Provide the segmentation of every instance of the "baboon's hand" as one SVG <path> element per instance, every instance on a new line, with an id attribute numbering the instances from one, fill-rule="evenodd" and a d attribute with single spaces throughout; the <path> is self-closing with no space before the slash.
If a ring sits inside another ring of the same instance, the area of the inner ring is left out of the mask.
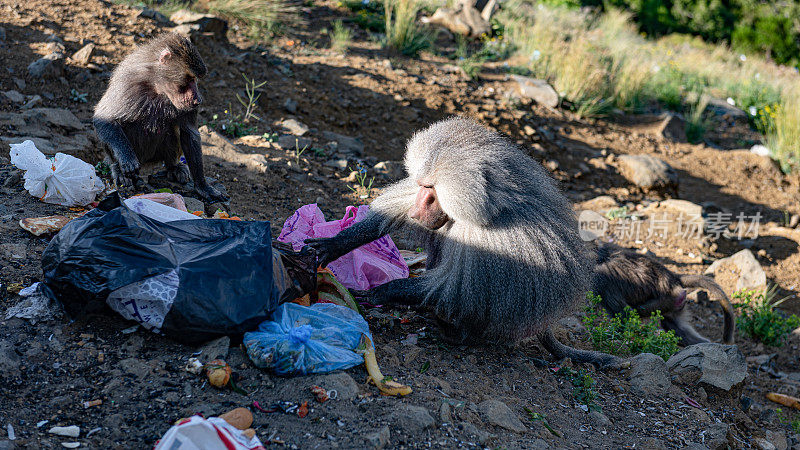
<path id="1" fill-rule="evenodd" d="M 139 176 L 140 165 L 137 159 L 133 158 L 126 158 L 120 160 L 118 163 L 119 171 L 113 174 L 114 176 L 114 182 L 120 187 L 129 186 L 135 188 L 144 183 Z"/>
<path id="2" fill-rule="evenodd" d="M 307 246 L 315 250 L 317 257 L 318 265 L 324 267 L 344 255 L 349 250 L 343 247 L 341 240 L 335 238 L 314 238 L 306 239 L 304 242 Z"/>
<path id="3" fill-rule="evenodd" d="M 218 202 L 225 203 L 229 202 L 230 198 L 219 191 L 215 188 L 210 185 L 206 184 L 194 190 L 201 196 L 202 200 L 210 204 L 216 203 Z"/>

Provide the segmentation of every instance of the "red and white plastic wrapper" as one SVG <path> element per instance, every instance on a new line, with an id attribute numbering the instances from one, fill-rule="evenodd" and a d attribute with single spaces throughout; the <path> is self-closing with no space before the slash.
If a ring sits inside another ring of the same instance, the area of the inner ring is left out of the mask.
<path id="1" fill-rule="evenodd" d="M 160 192 L 162 193 L 148 193 L 135 195 L 130 198 L 133 199 L 144 199 L 151 200 L 157 203 L 171 207 L 186 212 L 188 211 L 183 198 L 180 194 Z"/>
<path id="2" fill-rule="evenodd" d="M 396 279 L 409 277 L 409 269 L 394 242 L 387 235 L 354 250 L 328 265 L 338 281 L 349 289 L 366 290 Z M 278 240 L 291 244 L 296 252 L 303 247 L 305 239 L 333 237 L 346 228 L 364 219 L 368 211 L 368 205 L 362 205 L 358 207 L 348 206 L 343 218 L 339 220 L 326 221 L 322 212 L 315 203 L 301 207 L 285 222 Z"/>
<path id="3" fill-rule="evenodd" d="M 155 445 L 154 450 L 264 450 L 265 448 L 256 435 L 250 440 L 241 431 L 219 417 L 213 417 L 206 419 L 198 415 L 183 419 L 177 424 L 171 427 Z"/>

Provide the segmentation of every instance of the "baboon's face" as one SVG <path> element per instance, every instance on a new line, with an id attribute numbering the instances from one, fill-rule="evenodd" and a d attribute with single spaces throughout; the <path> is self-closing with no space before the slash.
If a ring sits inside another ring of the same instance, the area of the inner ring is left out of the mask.
<path id="1" fill-rule="evenodd" d="M 424 183 L 419 183 L 420 185 L 415 201 L 414 205 L 409 212 L 409 216 L 413 219 L 417 221 L 423 226 L 429 229 L 434 230 L 438 229 L 445 225 L 450 219 L 442 209 L 438 199 L 435 187 Z"/>

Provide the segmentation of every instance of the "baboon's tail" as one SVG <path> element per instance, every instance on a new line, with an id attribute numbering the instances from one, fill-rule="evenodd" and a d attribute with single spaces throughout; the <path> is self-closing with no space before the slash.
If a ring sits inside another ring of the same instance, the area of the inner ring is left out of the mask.
<path id="1" fill-rule="evenodd" d="M 723 341 L 726 344 L 734 344 L 735 320 L 735 315 L 732 306 L 728 297 L 723 290 L 715 281 L 708 277 L 700 275 L 680 275 L 680 281 L 685 288 L 700 288 L 708 290 L 712 299 L 716 299 L 722 307 L 724 318 Z"/>

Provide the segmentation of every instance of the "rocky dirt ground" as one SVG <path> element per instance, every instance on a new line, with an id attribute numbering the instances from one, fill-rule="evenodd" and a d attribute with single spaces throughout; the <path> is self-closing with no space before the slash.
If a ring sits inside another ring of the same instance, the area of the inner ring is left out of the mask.
<path id="1" fill-rule="evenodd" d="M 737 345 L 747 359 L 747 377 L 728 391 L 697 383 L 642 357 L 627 372 L 602 373 L 586 368 L 597 381 L 599 411 L 585 412 L 572 396 L 572 386 L 552 370 L 559 365 L 535 342 L 512 348 L 450 346 L 441 341 L 432 320 L 423 312 L 373 310 L 368 316 L 383 371 L 414 387 L 414 394 L 402 399 L 384 397 L 366 383 L 363 367 L 320 377 L 279 378 L 254 368 L 237 343 L 204 353 L 226 353 L 249 395 L 217 390 L 182 369 L 195 350 L 152 334 L 108 312 L 32 323 L 17 318 L 0 321 L 0 428 L 12 430 L 0 448 L 61 448 L 62 442 L 79 442 L 87 448 L 150 448 L 175 420 L 198 412 L 209 417 L 239 406 L 311 400 L 310 385 L 336 390 L 339 398 L 313 406 L 307 417 L 254 410 L 257 433 L 263 442 L 295 448 L 444 448 L 477 447 L 508 448 L 800 448 L 800 437 L 785 425 L 764 395 L 771 390 L 796 396 L 800 387 L 799 330 L 781 348 L 767 347 L 738 334 Z M 664 210 L 674 219 L 680 212 L 729 213 L 760 214 L 761 236 L 742 239 L 695 240 L 676 236 L 616 235 L 621 244 L 649 251 L 678 273 L 702 273 L 712 262 L 749 248 L 770 282 L 778 285 L 786 311 L 800 313 L 799 231 L 785 226 L 799 212 L 799 176 L 783 174 L 769 159 L 746 151 L 758 138 L 729 112 L 721 111 L 704 145 L 670 142 L 632 117 L 615 116 L 605 120 L 583 120 L 563 109 L 549 109 L 518 95 L 516 82 L 492 65 L 476 80 L 468 80 L 446 56 L 429 54 L 414 60 L 387 53 L 354 26 L 354 44 L 346 57 L 329 50 L 325 29 L 348 13 L 332 3 L 318 3 L 302 11 L 307 24 L 268 46 L 255 46 L 232 27 L 225 39 L 199 34 L 193 37 L 210 68 L 200 122 L 210 124 L 238 104 L 234 94 L 243 92 L 242 74 L 265 82 L 257 111 L 262 118 L 249 135 L 230 141 L 206 127 L 203 134 L 207 175 L 220 181 L 231 195 L 230 212 L 246 219 L 271 221 L 276 235 L 285 219 L 300 205 L 317 202 L 328 217 L 340 217 L 346 205 L 369 202 L 386 184 L 402 175 L 400 165 L 405 141 L 419 128 L 453 114 L 469 116 L 508 135 L 550 170 L 579 209 L 620 210 L 643 215 L 645 225 Z M 0 4 L 0 60 L 4 69 L 0 84 L 0 135 L 5 149 L 0 156 L 0 309 L 17 303 L 19 289 L 41 279 L 40 256 L 48 241 L 18 227 L 21 218 L 70 213 L 66 208 L 38 202 L 23 189 L 20 172 L 9 163 L 7 143 L 33 138 L 44 152 L 64 151 L 96 164 L 99 159 L 90 123 L 92 107 L 99 100 L 112 69 L 136 44 L 171 26 L 134 8 L 96 0 L 31 0 Z M 629 181 L 626 155 L 650 155 L 670 164 L 678 191 L 646 190 Z M 718 340 L 721 317 L 716 305 L 701 301 L 689 305 L 698 330 Z M 588 347 L 586 332 L 576 319 L 563 319 L 559 336 L 574 345 Z M 69 57 L 51 64 L 41 79 L 29 75 L 27 65 L 55 51 Z M 371 192 L 356 186 L 349 172 L 360 163 L 376 178 Z M 51 426 L 80 426 L 78 439 L 48 434 Z M 96 47 L 88 60 L 72 55 L 90 42 Z M 732 292 L 738 279 L 718 275 L 727 292 Z M 553 433 L 526 411 L 545 415 Z M 659 203 L 671 196 L 694 204 Z M 84 408 L 83 401 L 102 400 L 101 405 Z M 309 149 L 297 156 L 294 142 Z"/>

